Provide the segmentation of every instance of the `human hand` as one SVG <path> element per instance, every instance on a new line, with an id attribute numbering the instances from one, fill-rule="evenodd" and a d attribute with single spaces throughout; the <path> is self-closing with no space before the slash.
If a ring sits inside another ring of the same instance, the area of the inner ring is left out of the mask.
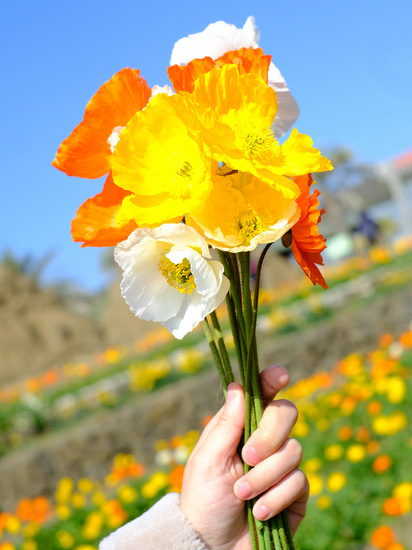
<path id="1" fill-rule="evenodd" d="M 237 383 L 230 384 L 226 403 L 205 428 L 187 463 L 184 474 L 181 498 L 181 506 L 190 522 L 205 542 L 214 550 L 251 550 L 252 546 L 246 514 L 245 501 L 260 495 L 253 509 L 254 516 L 261 520 L 268 519 L 286 509 L 292 534 L 296 531 L 305 514 L 309 491 L 309 484 L 305 475 L 298 467 L 302 458 L 302 448 L 296 440 L 288 438 L 297 418 L 297 409 L 291 402 L 281 399 L 273 401 L 278 392 L 288 384 L 289 376 L 286 370 L 280 367 L 270 367 L 261 373 L 262 390 L 266 408 L 258 428 L 251 436 L 242 449 L 243 460 L 253 468 L 244 476 L 242 462 L 237 452 L 243 434 L 244 424 L 245 401 L 242 387 Z"/>

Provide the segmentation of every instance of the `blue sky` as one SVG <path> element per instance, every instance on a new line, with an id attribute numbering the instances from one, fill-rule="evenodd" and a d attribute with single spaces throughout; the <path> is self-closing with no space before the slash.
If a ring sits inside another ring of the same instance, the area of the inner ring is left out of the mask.
<path id="1" fill-rule="evenodd" d="M 100 268 L 101 249 L 82 249 L 70 239 L 70 222 L 80 204 L 101 189 L 102 181 L 71 178 L 51 167 L 51 162 L 60 143 L 82 119 L 86 103 L 102 84 L 123 67 L 139 68 L 150 85 L 167 83 L 166 71 L 174 42 L 185 35 L 203 30 L 211 22 L 222 20 L 242 27 L 248 15 L 254 15 L 261 34 L 260 45 L 280 69 L 300 107 L 301 114 L 295 125 L 299 131 L 311 135 L 316 146 L 323 150 L 336 146 L 350 147 L 360 162 L 387 161 L 412 147 L 411 126 L 412 52 L 411 33 L 412 3 L 408 0 L 349 0 L 342 2 L 296 0 L 292 2 L 235 2 L 231 0 L 144 2 L 137 0 L 68 0 L 64 1 L 48 0 L 3 0 L 0 24 L 1 116 L 0 148 L 2 161 L 2 213 L 0 225 L 0 253 L 9 248 L 19 257 L 29 253 L 39 257 L 49 252 L 56 252 L 46 274 L 48 280 L 70 279 L 79 285 L 91 289 L 98 289 L 104 282 Z"/>

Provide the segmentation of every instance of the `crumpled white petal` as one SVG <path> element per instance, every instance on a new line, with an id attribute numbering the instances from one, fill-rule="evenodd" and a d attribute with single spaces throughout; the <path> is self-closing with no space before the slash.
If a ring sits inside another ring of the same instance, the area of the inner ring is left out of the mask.
<path id="1" fill-rule="evenodd" d="M 221 21 L 210 24 L 204 31 L 190 35 L 177 41 L 172 51 L 170 65 L 185 65 L 195 58 L 200 59 L 208 56 L 214 59 L 220 57 L 229 51 L 249 47 L 257 48 L 260 34 L 253 16 L 249 16 L 241 30 L 235 26 Z M 276 139 L 282 136 L 292 127 L 299 114 L 299 108 L 278 68 L 272 62 L 269 67 L 268 84 L 277 92 L 278 110 L 271 128 Z"/>
<path id="2" fill-rule="evenodd" d="M 229 287 L 229 282 L 223 273 L 223 267 L 220 262 L 211 260 L 207 244 L 195 229 L 182 224 L 165 224 L 157 228 L 138 228 L 128 238 L 117 246 L 114 253 L 115 259 L 124 272 L 121 284 L 121 293 L 133 313 L 141 319 L 159 322 L 179 339 L 195 328 L 200 321 L 217 308 L 224 299 Z M 191 293 L 180 291 L 171 284 L 159 268 L 159 262 L 166 257 L 174 265 L 180 264 L 186 259 L 190 264 L 190 270 L 194 279 L 195 287 Z"/>
<path id="3" fill-rule="evenodd" d="M 238 29 L 235 25 L 219 21 L 208 25 L 204 31 L 190 35 L 179 40 L 175 43 L 171 56 L 170 65 L 185 65 L 194 59 L 201 59 L 207 56 L 211 57 L 215 59 L 225 54 L 226 52 L 244 47 L 250 47 L 257 48 L 259 39 L 259 31 L 256 26 L 254 18 L 249 15 L 242 29 Z"/>

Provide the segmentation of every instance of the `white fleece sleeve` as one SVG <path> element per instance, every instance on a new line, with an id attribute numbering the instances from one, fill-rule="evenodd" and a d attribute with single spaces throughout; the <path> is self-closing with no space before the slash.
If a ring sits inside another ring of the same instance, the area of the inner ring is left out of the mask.
<path id="1" fill-rule="evenodd" d="M 146 512 L 113 532 L 100 543 L 99 550 L 161 550 L 165 549 L 172 550 L 209 550 L 208 546 L 203 543 L 199 536 L 189 522 L 180 506 L 180 495 L 176 493 L 170 493 L 165 496 Z"/>

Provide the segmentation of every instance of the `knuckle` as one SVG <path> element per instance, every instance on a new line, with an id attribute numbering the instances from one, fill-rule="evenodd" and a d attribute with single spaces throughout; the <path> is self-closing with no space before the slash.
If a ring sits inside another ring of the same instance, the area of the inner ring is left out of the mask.
<path id="1" fill-rule="evenodd" d="M 261 444 L 265 447 L 272 448 L 276 448 L 279 446 L 279 442 L 272 432 L 269 430 L 267 430 L 260 428 L 260 437 L 259 437 Z"/>
<path id="2" fill-rule="evenodd" d="M 288 446 L 290 451 L 293 455 L 298 463 L 299 465 L 303 458 L 303 450 L 302 446 L 299 441 L 293 438 L 289 438 L 287 444 Z"/>
<path id="3" fill-rule="evenodd" d="M 301 494 L 304 494 L 309 492 L 309 481 L 307 477 L 303 471 L 299 469 L 296 469 L 295 474 L 295 482 L 297 485 L 299 489 Z"/>
<path id="4" fill-rule="evenodd" d="M 280 399 L 274 402 L 277 403 L 279 407 L 287 411 L 287 413 L 293 421 L 295 424 L 297 420 L 299 415 L 298 409 L 296 405 L 292 402 L 288 400 L 284 399 Z"/>

